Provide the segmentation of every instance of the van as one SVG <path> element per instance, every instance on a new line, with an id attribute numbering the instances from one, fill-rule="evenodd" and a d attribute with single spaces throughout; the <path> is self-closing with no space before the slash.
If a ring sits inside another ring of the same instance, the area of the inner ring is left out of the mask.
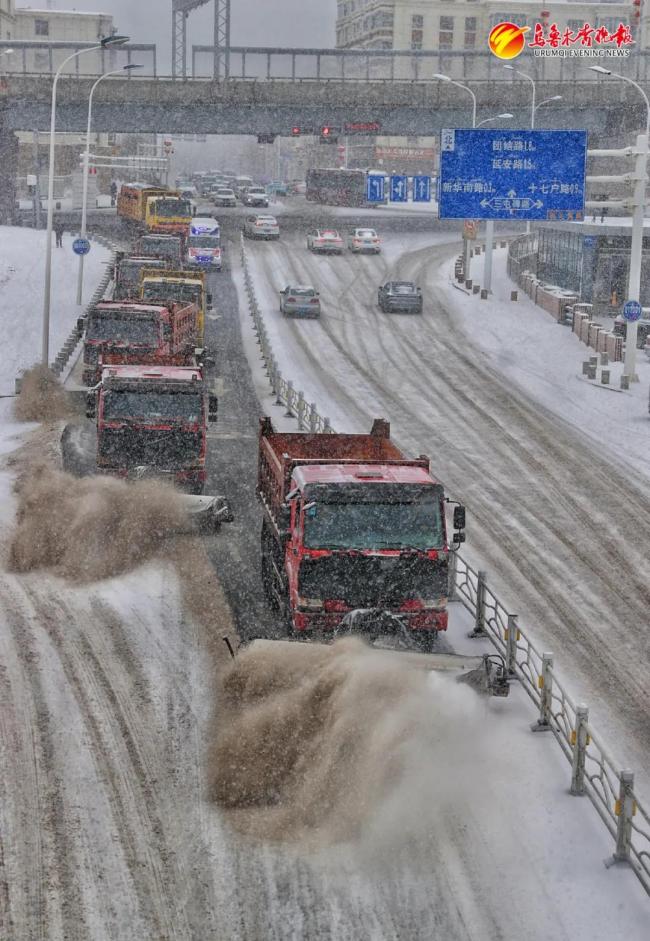
<path id="1" fill-rule="evenodd" d="M 220 226 L 218 221 L 211 217 L 194 217 L 189 226 L 187 245 L 187 264 L 218 270 L 222 269 L 222 253 L 220 243 Z"/>

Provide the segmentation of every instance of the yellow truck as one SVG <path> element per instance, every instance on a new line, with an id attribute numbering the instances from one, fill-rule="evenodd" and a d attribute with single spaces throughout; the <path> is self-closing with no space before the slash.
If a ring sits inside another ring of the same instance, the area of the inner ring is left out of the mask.
<path id="1" fill-rule="evenodd" d="M 196 304 L 198 309 L 196 348 L 205 348 L 205 318 L 207 310 L 212 307 L 212 296 L 206 291 L 206 273 L 202 271 L 170 270 L 150 269 L 144 268 L 141 274 L 140 298 L 146 303 L 159 304 L 169 307 L 172 303 Z"/>
<path id="2" fill-rule="evenodd" d="M 141 184 L 126 184 L 121 187 L 117 201 L 117 215 L 129 225 L 140 231 L 155 234 L 176 234 L 186 237 L 192 217 L 190 200 L 183 198 L 179 192 L 160 187 L 154 187 Z"/>

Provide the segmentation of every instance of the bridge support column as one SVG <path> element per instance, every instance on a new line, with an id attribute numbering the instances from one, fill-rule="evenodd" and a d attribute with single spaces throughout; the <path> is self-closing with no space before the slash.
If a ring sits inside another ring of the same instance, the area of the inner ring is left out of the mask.
<path id="1" fill-rule="evenodd" d="M 6 126 L 4 108 L 0 113 L 0 224 L 8 225 L 13 223 L 15 215 L 16 199 L 16 178 L 18 170 L 18 140 L 16 134 Z"/>

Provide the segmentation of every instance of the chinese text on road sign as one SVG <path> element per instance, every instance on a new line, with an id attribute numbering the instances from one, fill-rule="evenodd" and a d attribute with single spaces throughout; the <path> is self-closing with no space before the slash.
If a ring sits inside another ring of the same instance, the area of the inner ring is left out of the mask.
<path id="1" fill-rule="evenodd" d="M 625 320 L 629 322 L 636 322 L 642 317 L 642 308 L 640 303 L 635 300 L 629 300 L 624 303 L 622 314 Z"/>
<path id="2" fill-rule="evenodd" d="M 587 138 L 585 131 L 442 129 L 441 136 L 440 176 L 440 218 L 578 220 L 583 219 Z"/>

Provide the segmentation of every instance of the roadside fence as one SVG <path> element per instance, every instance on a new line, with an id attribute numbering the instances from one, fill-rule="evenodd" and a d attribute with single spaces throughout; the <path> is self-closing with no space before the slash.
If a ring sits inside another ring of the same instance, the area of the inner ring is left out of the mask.
<path id="1" fill-rule="evenodd" d="M 249 309 L 253 322 L 266 372 L 277 404 L 285 405 L 287 410 L 286 414 L 297 419 L 299 430 L 317 433 L 333 433 L 329 418 L 319 415 L 315 403 L 307 403 L 303 390 L 296 390 L 293 381 L 283 376 L 275 358 L 256 296 L 253 282 L 250 271 L 243 233 L 240 237 L 241 260 Z"/>
<path id="2" fill-rule="evenodd" d="M 650 812 L 640 802 L 635 792 L 633 772 L 619 767 L 590 723 L 587 705 L 576 703 L 561 683 L 555 670 L 553 653 L 541 651 L 519 625 L 517 616 L 511 613 L 489 588 L 487 572 L 474 570 L 457 551 L 451 554 L 449 600 L 460 602 L 474 617 L 474 628 L 469 637 L 487 639 L 504 658 L 508 674 L 513 681 L 518 680 L 537 708 L 538 717 L 531 727 L 532 732 L 552 732 L 571 768 L 569 791 L 571 795 L 588 797 L 613 839 L 613 852 L 604 864 L 628 863 L 646 891 L 650 896 Z M 315 404 L 307 405 L 304 394 L 294 390 L 293 383 L 282 376 L 272 351 L 261 310 L 257 301 L 242 234 L 241 241 L 241 258 L 249 307 L 269 380 L 278 403 L 287 405 L 287 413 L 296 416 L 300 430 L 333 432 L 329 420 L 319 415 Z M 518 263 L 531 254 L 535 236 L 524 236 L 522 254 L 512 256 Z M 510 250 L 507 270 L 511 272 Z"/>
<path id="3" fill-rule="evenodd" d="M 82 339 L 87 318 L 89 313 L 96 304 L 104 298 L 109 285 L 112 281 L 117 248 L 112 242 L 99 235 L 93 235 L 91 240 L 107 248 L 112 252 L 110 258 L 106 265 L 106 272 L 99 283 L 83 313 L 78 319 L 61 349 L 50 366 L 51 370 L 59 377 L 63 373 Z"/>

